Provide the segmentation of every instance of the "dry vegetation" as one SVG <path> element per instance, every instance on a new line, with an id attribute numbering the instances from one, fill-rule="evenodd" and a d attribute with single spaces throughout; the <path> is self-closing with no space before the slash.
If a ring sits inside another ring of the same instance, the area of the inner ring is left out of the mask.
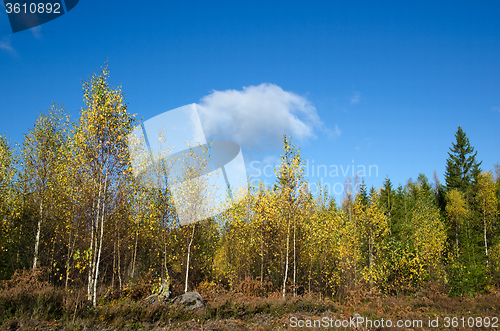
<path id="1" fill-rule="evenodd" d="M 425 321 L 430 317 L 461 316 L 467 317 L 490 316 L 498 316 L 500 297 L 499 291 L 472 297 L 448 297 L 446 288 L 431 282 L 424 288 L 411 295 L 389 297 L 359 288 L 351 291 L 344 297 L 339 300 L 315 295 L 288 296 L 283 299 L 280 292 L 271 292 L 265 296 L 260 288 L 260 282 L 252 280 L 243 281 L 234 291 L 227 291 L 222 286 L 211 283 L 201 283 L 198 290 L 208 302 L 204 311 L 186 311 L 174 304 L 147 304 L 141 300 L 153 290 L 154 280 L 148 276 L 135 283 L 131 283 L 121 291 L 107 291 L 95 309 L 87 299 L 84 291 L 77 292 L 51 287 L 47 281 L 47 270 L 40 269 L 35 272 L 31 271 L 18 272 L 8 281 L 1 282 L 0 302 L 1 330 L 184 330 L 271 330 L 290 329 L 290 317 L 301 319 L 315 319 L 326 317 L 337 319 L 348 319 L 356 313 L 371 319 L 421 319 Z M 174 293 L 179 291 L 183 284 L 178 284 L 174 289 Z"/>

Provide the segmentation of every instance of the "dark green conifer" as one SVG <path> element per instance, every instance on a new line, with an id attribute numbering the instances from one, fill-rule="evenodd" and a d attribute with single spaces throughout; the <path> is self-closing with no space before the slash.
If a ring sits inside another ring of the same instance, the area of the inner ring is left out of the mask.
<path id="1" fill-rule="evenodd" d="M 357 196 L 357 199 L 360 199 L 361 204 L 366 207 L 367 206 L 369 201 L 367 189 L 364 179 L 362 179 Z"/>
<path id="2" fill-rule="evenodd" d="M 456 188 L 463 193 L 466 193 L 471 184 L 476 180 L 481 171 L 479 167 L 482 162 L 477 163 L 476 158 L 477 152 L 474 152 L 474 148 L 472 147 L 466 134 L 460 126 L 459 126 L 455 135 L 456 142 L 452 144 L 453 146 L 448 153 L 445 176 L 446 186 L 448 190 Z"/>
<path id="3" fill-rule="evenodd" d="M 392 184 L 388 176 L 387 176 L 383 183 L 383 186 L 380 193 L 380 204 L 384 211 L 386 215 L 390 218 L 392 217 L 392 212 L 394 208 L 395 201 L 394 200 L 394 195 L 395 193 L 392 187 Z"/>

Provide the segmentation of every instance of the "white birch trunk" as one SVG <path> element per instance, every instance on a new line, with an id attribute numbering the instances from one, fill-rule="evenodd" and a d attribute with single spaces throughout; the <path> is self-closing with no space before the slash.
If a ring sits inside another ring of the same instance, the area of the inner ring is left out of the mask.
<path id="1" fill-rule="evenodd" d="M 135 274 L 135 270 L 136 258 L 137 250 L 138 236 L 138 232 L 136 231 L 135 245 L 134 248 L 133 262 L 132 269 L 132 273 L 131 277 L 134 278 Z"/>
<path id="2" fill-rule="evenodd" d="M 188 282 L 189 270 L 190 258 L 190 254 L 191 246 L 193 241 L 195 228 L 196 223 L 193 224 L 193 229 L 189 245 L 188 245 L 187 264 L 186 270 L 185 285 L 185 294 L 188 290 Z"/>
<path id="3" fill-rule="evenodd" d="M 93 294 L 93 287 L 95 268 L 95 251 L 97 246 L 96 244 L 96 240 L 99 221 L 100 204 L 102 183 L 101 183 L 99 178 L 99 187 L 97 205 L 97 210 L 96 221 L 92 220 L 91 232 L 91 236 L 89 263 L 88 287 L 87 292 L 88 300 L 92 302 Z M 93 209 L 95 206 L 93 204 Z"/>
<path id="4" fill-rule="evenodd" d="M 489 264 L 488 250 L 487 237 L 487 233 L 486 222 L 485 211 L 486 207 L 485 204 L 485 200 L 483 200 L 484 202 L 483 215 L 484 233 L 484 234 L 485 252 L 487 260 L 486 263 L 488 268 Z"/>
<path id="5" fill-rule="evenodd" d="M 294 226 L 293 241 L 294 259 L 294 264 L 293 281 L 293 295 L 295 298 L 296 294 L 296 222 L 294 217 Z"/>
<path id="6" fill-rule="evenodd" d="M 122 288 L 121 268 L 121 264 L 120 251 L 120 242 L 119 233 L 118 236 L 118 272 L 119 288 L 120 292 Z"/>
<path id="7" fill-rule="evenodd" d="M 260 247 L 261 259 L 260 278 L 261 287 L 262 287 L 263 281 L 263 277 L 264 259 L 264 251 L 263 247 L 264 243 L 264 232 L 263 234 L 264 220 L 262 225 L 261 232 L 261 243 Z"/>
<path id="8" fill-rule="evenodd" d="M 87 293 L 87 297 L 89 301 L 91 300 L 92 290 L 92 285 L 93 265 L 93 253 L 94 233 L 94 224 L 92 224 L 91 231 L 91 236 L 89 252 L 90 256 L 89 257 L 89 267 L 88 280 Z"/>
<path id="9" fill-rule="evenodd" d="M 287 234 L 287 244 L 286 249 L 285 266 L 285 270 L 283 282 L 283 288 L 282 290 L 284 299 L 286 292 L 286 282 L 288 275 L 288 271 L 289 255 L 289 251 L 290 231 L 290 222 L 288 219 Z"/>
<path id="10" fill-rule="evenodd" d="M 104 200 L 105 202 L 105 198 L 107 186 L 107 172 L 104 183 L 103 199 L 101 217 L 100 232 L 99 249 L 97 253 L 97 260 L 95 268 L 96 269 L 95 274 L 93 285 L 93 304 L 95 308 L 97 306 L 96 302 L 97 294 L 97 285 L 98 281 L 99 269 L 100 260 L 102 249 L 103 235 L 104 221 L 105 205 Z"/>
<path id="11" fill-rule="evenodd" d="M 37 265 L 38 256 L 39 248 L 40 235 L 41 231 L 41 226 L 43 215 L 43 205 L 41 201 L 40 204 L 40 218 L 38 222 L 37 232 L 36 234 L 34 252 L 33 269 L 36 269 Z"/>

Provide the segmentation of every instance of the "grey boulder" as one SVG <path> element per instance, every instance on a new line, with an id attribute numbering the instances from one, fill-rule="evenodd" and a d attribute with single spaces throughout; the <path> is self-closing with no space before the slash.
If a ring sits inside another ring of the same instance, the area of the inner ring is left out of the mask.
<path id="1" fill-rule="evenodd" d="M 183 294 L 178 296 L 174 299 L 175 303 L 184 307 L 184 309 L 188 310 L 192 310 L 200 308 L 205 308 L 206 304 L 201 295 L 197 292 L 187 292 Z"/>

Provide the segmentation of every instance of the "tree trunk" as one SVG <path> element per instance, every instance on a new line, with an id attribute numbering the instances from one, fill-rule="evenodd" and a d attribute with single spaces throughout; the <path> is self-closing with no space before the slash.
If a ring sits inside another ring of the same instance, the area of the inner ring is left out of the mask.
<path id="1" fill-rule="evenodd" d="M 102 187 L 102 183 L 99 178 L 99 187 L 97 203 L 96 216 L 96 220 L 92 219 L 91 234 L 91 238 L 89 252 L 90 256 L 89 257 L 89 267 L 88 284 L 87 295 L 89 301 L 92 301 L 93 295 L 93 287 L 95 271 L 95 260 L 96 252 L 95 252 L 97 245 L 97 233 L 99 221 L 100 209 L 101 191 Z M 95 201 L 93 204 L 93 210 L 95 210 Z"/>
<path id="2" fill-rule="evenodd" d="M 165 274 L 164 276 L 169 282 L 170 280 L 168 268 L 167 261 L 167 248 L 166 241 L 165 228 L 166 224 L 164 224 L 163 227 L 163 244 L 164 252 L 163 250 L 164 256 L 163 267 Z"/>
<path id="3" fill-rule="evenodd" d="M 484 234 L 485 252 L 487 260 L 486 263 L 488 268 L 489 264 L 488 248 L 487 239 L 487 234 L 486 221 L 485 210 L 486 212 L 485 199 L 483 199 L 484 204 L 483 213 Z"/>
<path id="4" fill-rule="evenodd" d="M 103 198 L 101 217 L 100 231 L 99 248 L 97 252 L 97 261 L 95 267 L 95 275 L 93 285 L 93 306 L 96 307 L 97 305 L 96 301 L 97 295 L 97 287 L 99 271 L 99 267 L 102 249 L 103 237 L 104 220 L 105 208 L 105 200 L 107 185 L 107 172 L 104 183 Z"/>
<path id="5" fill-rule="evenodd" d="M 94 236 L 94 231 L 95 233 L 94 226 L 94 220 L 92 220 L 91 235 L 90 245 L 89 252 L 89 265 L 88 280 L 87 295 L 87 299 L 90 301 L 92 297 L 92 288 L 93 271 L 94 269 L 93 264 Z"/>
<path id="6" fill-rule="evenodd" d="M 373 243 L 372 234 L 370 230 L 369 243 L 369 264 L 370 280 L 370 284 L 372 287 L 373 283 L 373 278 L 372 280 L 373 275 L 372 271 L 373 255 Z"/>
<path id="7" fill-rule="evenodd" d="M 117 267 L 116 266 L 116 259 L 117 261 L 116 254 L 117 248 L 116 231 L 115 233 L 115 238 L 113 248 L 113 265 L 112 276 L 111 285 L 112 289 L 115 289 L 114 285 L 115 283 L 115 276 Z"/>
<path id="8" fill-rule="evenodd" d="M 263 232 L 264 226 L 264 219 L 262 223 L 261 234 L 261 243 L 260 247 L 261 255 L 261 263 L 260 274 L 260 278 L 261 288 L 263 283 L 263 278 L 264 260 L 264 251 L 263 247 L 264 243 L 264 230 Z"/>
<path id="9" fill-rule="evenodd" d="M 354 252 L 353 258 L 354 270 L 354 286 L 356 286 L 357 282 L 357 264 L 356 253 Z M 352 222 L 353 218 L 352 217 L 352 204 L 351 199 L 350 197 L 348 201 L 349 205 L 349 222 Z M 357 222 L 358 221 L 354 220 L 354 234 L 357 235 Z"/>
<path id="10" fill-rule="evenodd" d="M 136 259 L 137 251 L 138 235 L 138 231 L 136 231 L 135 245 L 134 248 L 133 262 L 132 269 L 132 276 L 130 277 L 134 278 L 135 274 L 135 269 Z"/>
<path id="11" fill-rule="evenodd" d="M 36 234 L 34 252 L 34 256 L 33 265 L 32 269 L 36 269 L 37 265 L 38 255 L 39 249 L 39 245 L 41 229 L 41 225 L 43 217 L 43 205 L 41 201 L 39 209 L 40 213 L 40 218 L 38 222 L 37 232 Z"/>
<path id="12" fill-rule="evenodd" d="M 69 278 L 70 269 L 70 265 L 71 257 L 73 256 L 76 240 L 76 239 L 78 235 L 78 226 L 75 234 L 73 237 L 73 241 L 71 244 L 71 231 L 70 233 L 69 242 L 70 246 L 68 249 L 68 255 L 66 263 L 66 272 L 65 289 L 67 289 Z"/>
<path id="13" fill-rule="evenodd" d="M 53 277 L 54 265 L 54 257 L 55 245 L 58 228 L 58 226 L 57 225 L 54 237 L 52 238 L 52 242 L 51 257 L 50 264 L 49 283 L 56 285 L 52 282 L 54 281 Z"/>
<path id="14" fill-rule="evenodd" d="M 313 256 L 314 255 L 310 254 L 311 259 L 310 262 L 309 274 L 308 281 L 308 292 L 310 296 L 311 293 L 311 286 L 312 272 Z"/>
<path id="15" fill-rule="evenodd" d="M 119 288 L 120 292 L 122 288 L 121 268 L 121 264 L 120 251 L 120 238 L 118 234 L 118 272 Z"/>
<path id="16" fill-rule="evenodd" d="M 294 224 L 293 241 L 294 259 L 294 264 L 293 281 L 293 295 L 295 298 L 296 294 L 296 225 L 295 216 L 294 219 Z"/>
<path id="17" fill-rule="evenodd" d="M 188 281 L 189 273 L 190 255 L 191 247 L 193 240 L 194 236 L 195 228 L 196 223 L 194 223 L 191 237 L 188 247 L 187 262 L 186 270 L 185 285 L 185 294 L 188 290 Z"/>
<path id="18" fill-rule="evenodd" d="M 70 231 L 68 241 L 69 245 L 68 250 L 68 255 L 67 255 L 65 267 L 66 267 L 65 284 L 65 289 L 67 289 L 69 277 L 69 264 L 71 257 L 71 236 L 71 228 Z"/>
<path id="19" fill-rule="evenodd" d="M 89 251 L 89 268 L 88 279 L 87 298 L 90 302 L 92 299 L 93 280 L 94 270 L 94 257 L 95 253 L 94 242 L 94 235 L 97 230 L 96 226 L 99 215 L 100 205 L 101 186 L 101 182 L 99 182 L 99 187 L 97 203 L 97 211 L 96 208 L 96 203 L 94 199 L 92 207 L 92 212 L 96 211 L 96 220 L 92 219 L 90 230 L 91 230 L 91 237 Z"/>
<path id="20" fill-rule="evenodd" d="M 285 259 L 285 269 L 283 281 L 283 290 L 282 288 L 283 297 L 284 299 L 286 292 L 286 282 L 288 275 L 288 271 L 289 255 L 289 251 L 290 231 L 290 221 L 288 218 L 287 231 L 287 241 Z"/>

